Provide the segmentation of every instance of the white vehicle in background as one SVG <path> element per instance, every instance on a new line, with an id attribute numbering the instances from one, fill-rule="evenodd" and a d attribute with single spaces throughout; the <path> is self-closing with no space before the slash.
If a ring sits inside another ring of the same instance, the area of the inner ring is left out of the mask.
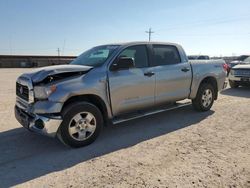
<path id="1" fill-rule="evenodd" d="M 242 62 L 242 63 L 235 66 L 231 69 L 229 76 L 229 84 L 231 88 L 236 88 L 240 86 L 250 85 L 250 57 L 249 57 Z"/>
<path id="2" fill-rule="evenodd" d="M 248 57 L 249 59 L 250 55 L 242 55 L 240 56 L 235 60 L 228 63 L 227 62 L 228 67 L 228 71 L 227 69 L 228 75 L 229 75 L 231 69 L 235 66 L 239 64 L 243 64 L 242 63 L 244 64 L 244 62 Z"/>

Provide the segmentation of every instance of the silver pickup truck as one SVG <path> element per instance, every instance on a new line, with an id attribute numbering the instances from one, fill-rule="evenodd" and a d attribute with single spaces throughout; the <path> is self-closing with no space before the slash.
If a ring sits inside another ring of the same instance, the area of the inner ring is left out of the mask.
<path id="1" fill-rule="evenodd" d="M 219 60 L 201 61 L 189 62 L 187 57 L 184 51 L 180 45 L 169 43 L 158 43 L 135 42 L 131 43 L 104 45 L 95 47 L 85 52 L 68 65 L 62 65 L 46 67 L 34 70 L 33 72 L 23 74 L 17 79 L 16 86 L 16 99 L 15 112 L 16 118 L 22 126 L 32 131 L 53 137 L 59 138 L 63 143 L 72 147 L 80 147 L 85 146 L 93 142 L 99 134 L 103 126 L 111 123 L 116 124 L 125 121 L 179 107 L 192 103 L 195 110 L 200 111 L 205 111 L 209 110 L 218 96 L 218 92 L 225 87 L 225 83 L 226 72 L 223 68 L 224 60 Z M 185 99 L 191 99 L 189 103 L 178 102 Z"/>

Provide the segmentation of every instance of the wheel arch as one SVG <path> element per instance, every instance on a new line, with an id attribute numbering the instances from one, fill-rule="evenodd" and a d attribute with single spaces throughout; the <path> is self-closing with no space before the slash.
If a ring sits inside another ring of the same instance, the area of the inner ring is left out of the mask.
<path id="1" fill-rule="evenodd" d="M 203 84 L 206 83 L 208 83 L 212 85 L 215 91 L 215 98 L 213 99 L 217 100 L 218 96 L 218 84 L 216 78 L 212 76 L 207 76 L 209 77 L 206 77 L 200 82 L 199 87 Z"/>
<path id="2" fill-rule="evenodd" d="M 215 100 L 217 100 L 218 96 L 218 83 L 216 77 L 217 76 L 212 75 L 208 75 L 204 77 L 198 80 L 199 79 L 194 79 L 192 84 L 190 93 L 189 97 L 190 99 L 194 99 L 195 98 L 200 87 L 203 83 L 210 83 L 213 87 L 215 91 Z"/>
<path id="3" fill-rule="evenodd" d="M 92 94 L 83 94 L 85 95 L 81 95 L 73 96 L 68 99 L 67 99 L 62 108 L 62 113 L 64 109 L 71 104 L 78 102 L 88 102 L 96 106 L 101 112 L 103 116 L 104 124 L 107 125 L 108 121 L 108 110 L 104 101 L 102 98 L 96 95 Z"/>

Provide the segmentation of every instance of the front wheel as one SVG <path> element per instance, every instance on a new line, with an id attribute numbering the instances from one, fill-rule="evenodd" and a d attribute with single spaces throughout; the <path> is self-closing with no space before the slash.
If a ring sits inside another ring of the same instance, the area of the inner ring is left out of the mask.
<path id="1" fill-rule="evenodd" d="M 206 111 L 210 110 L 214 102 L 215 92 L 215 91 L 212 85 L 207 83 L 203 83 L 198 90 L 196 98 L 192 100 L 192 104 L 195 110 L 200 111 Z"/>
<path id="2" fill-rule="evenodd" d="M 74 103 L 70 105 L 64 110 L 63 115 L 63 121 L 60 127 L 58 132 L 58 136 L 59 140 L 63 142 L 65 144 L 72 147 L 82 147 L 90 144 L 95 141 L 99 134 L 103 126 L 103 119 L 102 115 L 100 111 L 97 107 L 90 103 L 84 102 L 80 102 L 82 103 Z"/>

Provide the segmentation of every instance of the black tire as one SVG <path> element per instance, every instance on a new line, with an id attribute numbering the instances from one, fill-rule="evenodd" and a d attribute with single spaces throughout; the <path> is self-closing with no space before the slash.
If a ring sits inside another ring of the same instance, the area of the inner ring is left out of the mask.
<path id="1" fill-rule="evenodd" d="M 207 83 L 202 83 L 204 84 L 201 84 L 199 88 L 195 99 L 192 100 L 192 104 L 194 108 L 196 111 L 200 111 L 202 112 L 210 110 L 214 102 L 215 94 L 215 89 L 211 84 Z M 204 105 L 205 101 L 202 98 L 204 94 L 206 91 L 210 91 L 212 95 L 211 100 L 212 101 L 208 104 L 207 102 L 207 105 Z"/>
<path id="2" fill-rule="evenodd" d="M 240 85 L 235 82 L 231 80 L 229 80 L 229 84 L 231 88 L 238 88 L 239 86 Z"/>
<path id="3" fill-rule="evenodd" d="M 76 148 L 86 146 L 92 143 L 96 140 L 100 133 L 102 129 L 103 125 L 103 118 L 101 113 L 99 109 L 94 105 L 90 103 L 86 102 L 80 102 L 76 103 L 73 103 L 66 107 L 62 114 L 63 116 L 63 121 L 61 125 L 57 134 L 57 136 L 62 143 L 71 147 Z M 78 140 L 71 135 L 69 129 L 73 117 L 78 114 L 84 112 L 91 113 L 95 119 L 95 129 L 91 134 L 89 137 L 84 140 Z"/>

